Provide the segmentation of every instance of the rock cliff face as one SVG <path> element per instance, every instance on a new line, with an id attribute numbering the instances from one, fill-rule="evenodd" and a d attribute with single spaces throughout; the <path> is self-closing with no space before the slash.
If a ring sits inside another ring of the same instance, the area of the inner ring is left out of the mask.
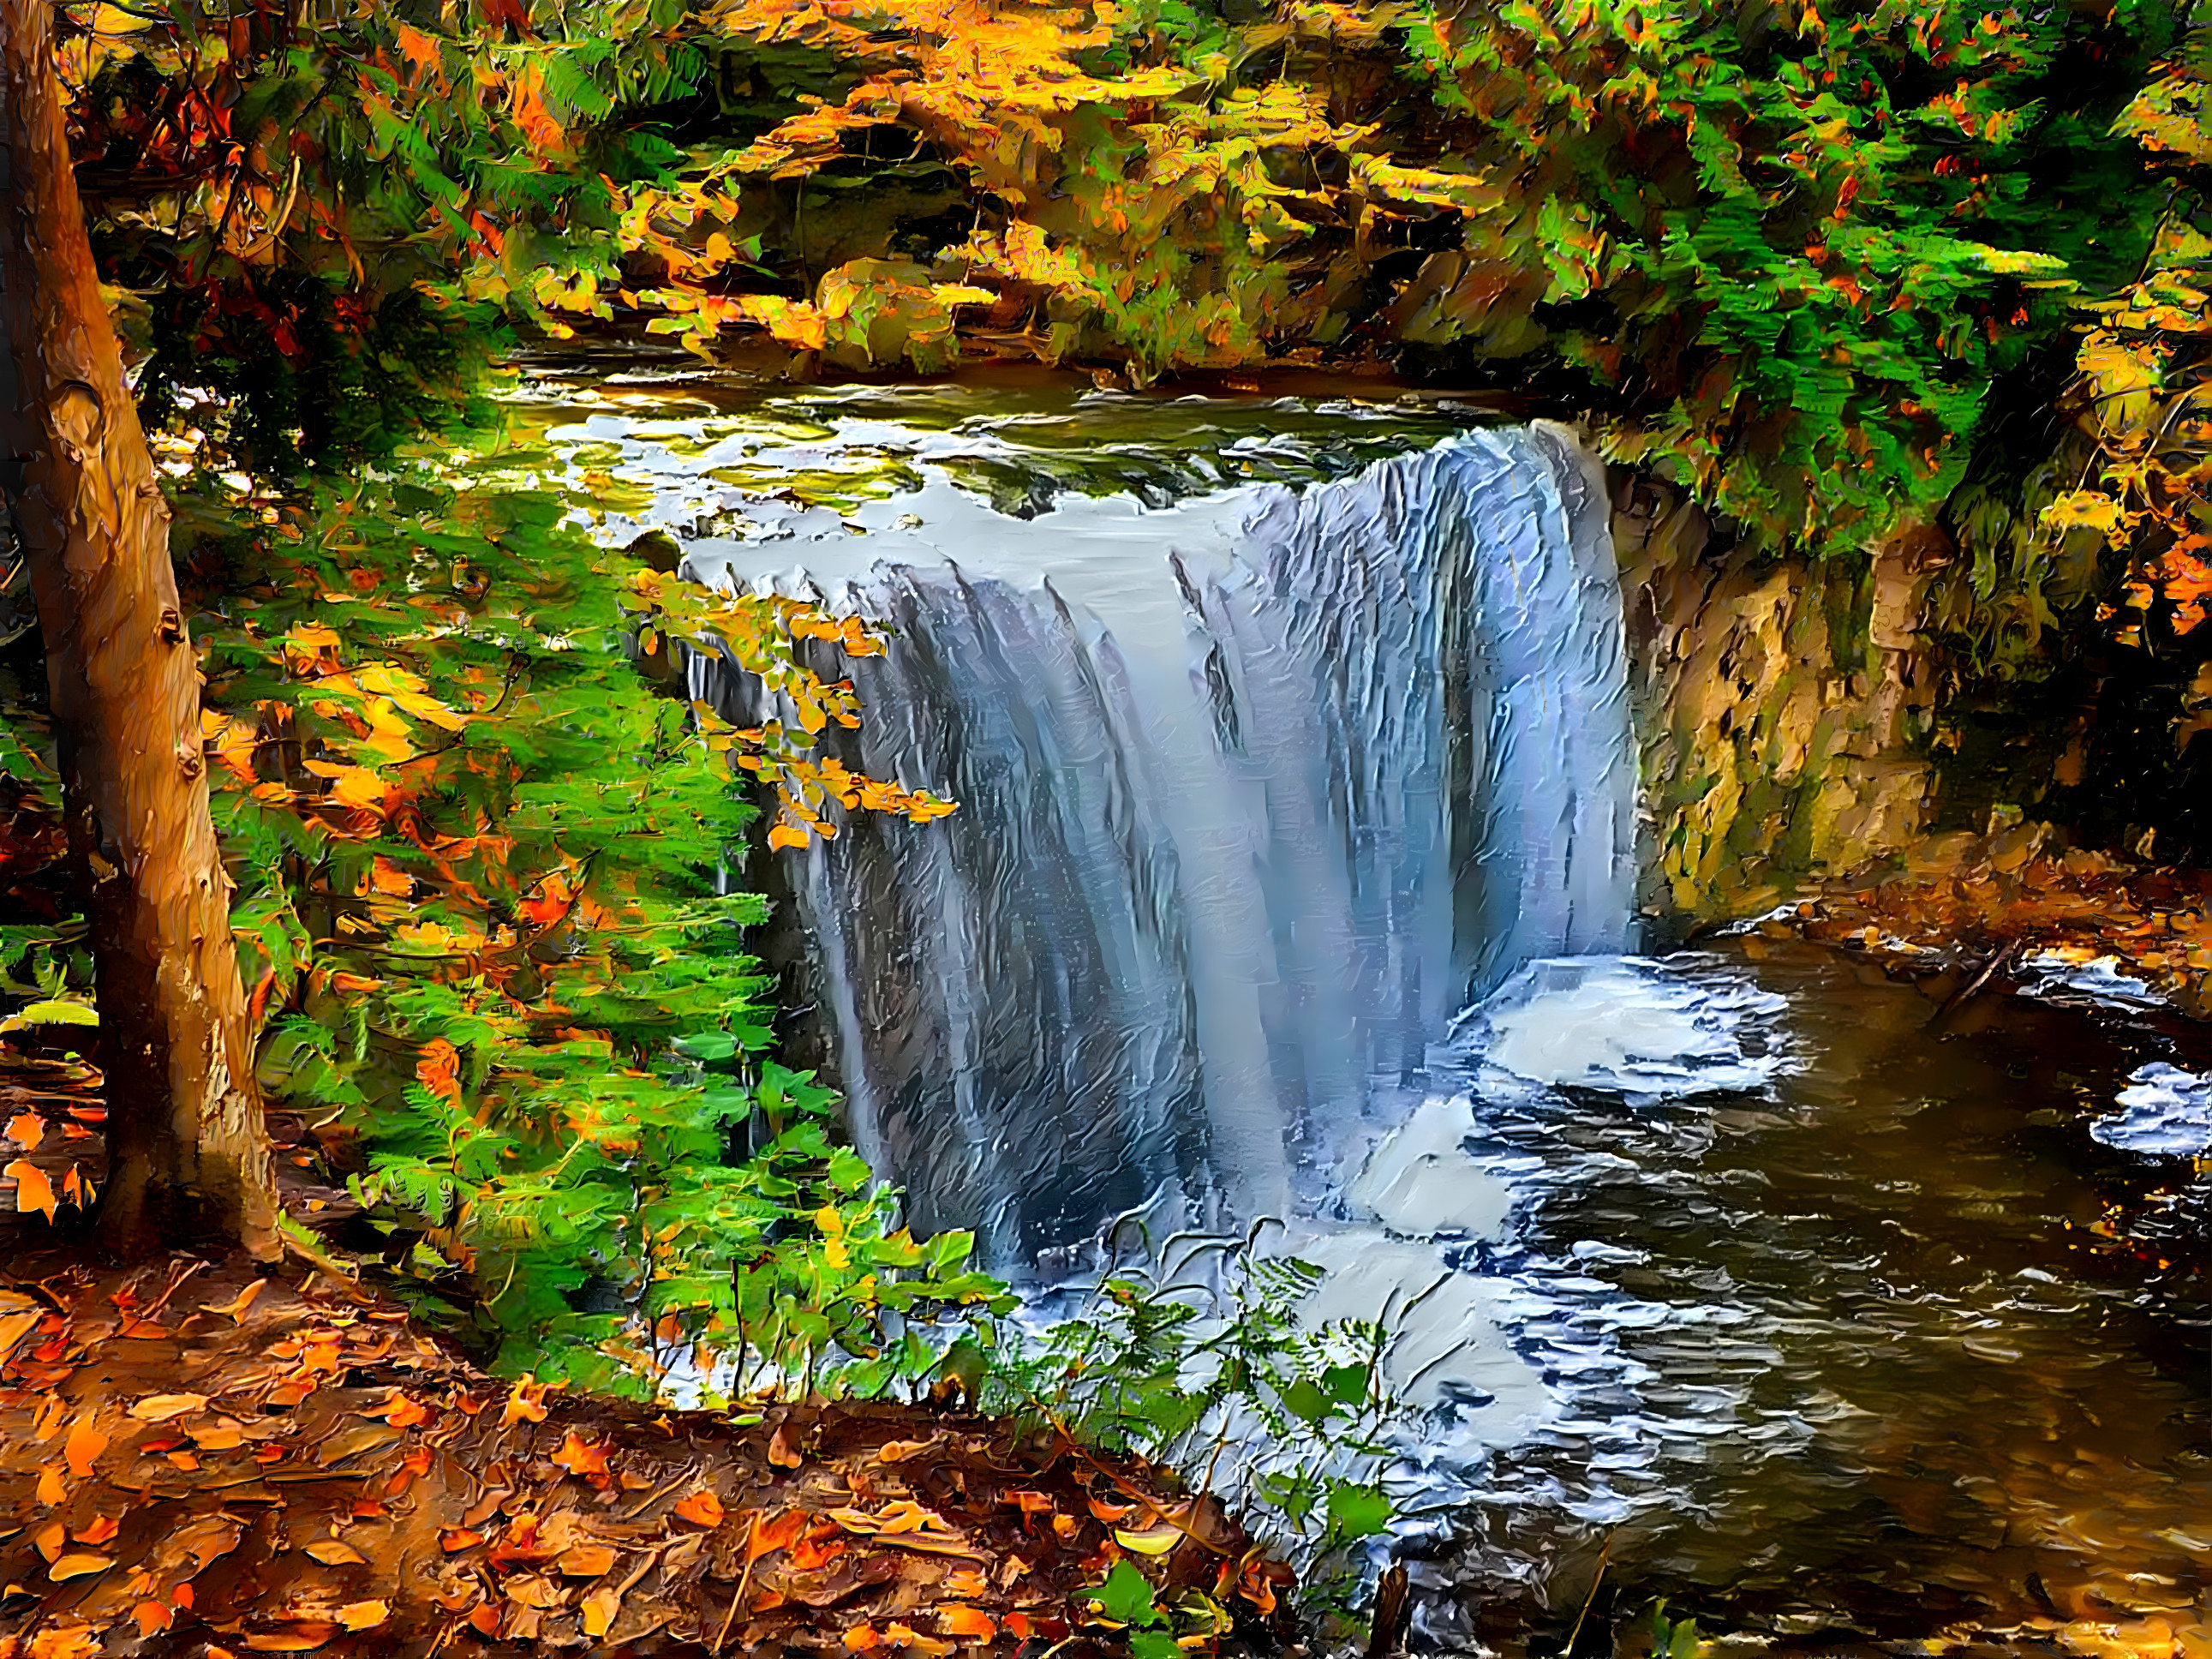
<path id="1" fill-rule="evenodd" d="M 1644 837 L 1640 902 L 1647 912 L 1698 921 L 1744 914 L 1788 893 L 1804 879 L 1835 873 L 1910 842 L 1929 826 L 1936 781 L 1929 755 L 1937 684 L 1936 660 L 1921 623 L 1929 580 L 1950 554 L 1940 531 L 1907 530 L 1876 546 L 1867 561 L 1750 556 L 1725 544 L 1695 503 L 1644 477 L 1615 480 L 1612 535 L 1620 559 L 1638 719 Z"/>

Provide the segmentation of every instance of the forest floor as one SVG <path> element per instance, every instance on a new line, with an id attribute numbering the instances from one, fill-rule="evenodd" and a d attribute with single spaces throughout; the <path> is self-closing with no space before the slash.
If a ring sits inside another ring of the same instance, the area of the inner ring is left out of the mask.
<path id="1" fill-rule="evenodd" d="M 927 1403 L 762 1401 L 738 1413 L 665 1411 L 490 1378 L 412 1323 L 407 1310 L 362 1284 L 312 1269 L 179 1256 L 126 1267 L 104 1266 L 49 1224 L 99 1163 L 97 1078 L 82 1063 L 0 1057 L 0 1659 L 301 1653 L 377 1656 L 486 1653 L 949 1655 L 1127 1653 L 1125 1623 L 1173 1604 L 1183 1653 L 1275 1648 L 1290 1634 L 1279 1593 L 1291 1579 L 1209 1498 L 1194 1499 L 1163 1471 L 1090 1452 L 1063 1435 Z"/>
<path id="2" fill-rule="evenodd" d="M 1986 991 L 2031 988 L 2063 981 L 2127 1001 L 2152 994 L 2193 1018 L 2212 1018 L 2212 870 L 2155 867 L 2066 846 L 2063 836 L 2047 825 L 2027 823 L 1990 836 L 1957 834 L 1930 838 L 1884 865 L 1814 887 L 1761 921 L 1759 927 L 1806 937 L 1918 975 L 1947 975 L 1957 981 L 1949 994 L 1962 999 Z"/>

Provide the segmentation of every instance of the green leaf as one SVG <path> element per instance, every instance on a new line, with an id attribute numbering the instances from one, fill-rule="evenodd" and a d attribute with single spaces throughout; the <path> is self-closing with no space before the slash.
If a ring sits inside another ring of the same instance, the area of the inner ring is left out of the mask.
<path id="1" fill-rule="evenodd" d="M 1336 1408 L 1331 1400 L 1310 1380 L 1300 1376 L 1282 1387 L 1279 1392 L 1284 1406 L 1296 1416 L 1310 1425 L 1318 1425 L 1331 1415 Z"/>
<path id="2" fill-rule="evenodd" d="M 1164 1624 L 1165 1617 L 1155 1602 L 1152 1587 L 1145 1576 L 1126 1559 L 1116 1562 L 1094 1597 L 1105 1618 L 1132 1627 Z"/>
<path id="3" fill-rule="evenodd" d="M 1344 1538 L 1355 1539 L 1380 1534 L 1387 1531 L 1395 1511 L 1380 1486 L 1337 1480 L 1330 1484 L 1328 1498 L 1328 1512 L 1333 1526 Z"/>
<path id="4" fill-rule="evenodd" d="M 88 1003 L 73 1000 L 46 1000 L 32 1002 L 20 1011 L 0 1019 L 0 1032 L 9 1032 L 33 1027 L 62 1025 L 88 1027 L 99 1025 L 97 1010 Z"/>

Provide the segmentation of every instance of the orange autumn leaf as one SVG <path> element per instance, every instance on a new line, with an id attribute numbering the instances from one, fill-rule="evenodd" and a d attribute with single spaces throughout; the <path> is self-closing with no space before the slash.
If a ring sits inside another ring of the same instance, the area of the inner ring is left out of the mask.
<path id="1" fill-rule="evenodd" d="M 45 1137 L 44 1121 L 35 1114 L 26 1111 L 20 1114 L 9 1121 L 4 1131 L 0 1131 L 26 1151 L 35 1151 Z"/>
<path id="2" fill-rule="evenodd" d="M 545 878 L 537 896 L 524 900 L 517 908 L 522 916 L 535 927 L 544 927 L 563 920 L 572 907 L 575 895 L 564 873 L 556 872 Z"/>
<path id="3" fill-rule="evenodd" d="M 404 1428 L 418 1426 L 430 1420 L 434 1414 L 433 1408 L 400 1391 L 396 1392 L 379 1415 L 392 1426 Z"/>
<path id="4" fill-rule="evenodd" d="M 803 1571 L 817 1571 L 843 1553 L 848 1546 L 841 1539 L 832 1536 L 819 1540 L 802 1539 L 789 1546 L 793 1566 Z"/>
<path id="5" fill-rule="evenodd" d="M 64 1455 L 70 1474 L 81 1480 L 91 1476 L 94 1459 L 109 1445 L 109 1437 L 94 1427 L 88 1419 L 81 1419 L 73 1423 L 64 1443 Z"/>
<path id="6" fill-rule="evenodd" d="M 244 1640 L 250 1650 L 266 1652 L 308 1652 L 325 1645 L 337 1632 L 337 1627 L 330 1625 L 301 1623 L 284 1631 L 247 1634 Z"/>
<path id="7" fill-rule="evenodd" d="M 131 1417 L 147 1422 L 165 1422 L 204 1407 L 209 1402 L 209 1395 L 195 1393 L 176 1393 L 149 1395 L 137 1401 L 130 1408 Z"/>
<path id="8" fill-rule="evenodd" d="M 778 1549 L 790 1549 L 796 1553 L 814 1519 L 808 1512 L 793 1509 L 781 1511 L 774 1519 L 755 1524 L 748 1549 L 749 1559 L 756 1560 Z"/>
<path id="9" fill-rule="evenodd" d="M 76 1540 L 88 1546 L 95 1547 L 109 1542 L 115 1537 L 119 1530 L 119 1522 L 115 1517 L 99 1514 L 75 1534 Z"/>
<path id="10" fill-rule="evenodd" d="M 337 1609 L 337 1618 L 346 1630 L 354 1631 L 370 1629 L 386 1622 L 390 1615 L 389 1602 L 384 1600 L 375 1599 L 345 1604 Z"/>
<path id="11" fill-rule="evenodd" d="M 102 1634 L 88 1624 L 78 1623 L 51 1629 L 33 1637 L 25 1652 L 28 1659 L 94 1659 L 106 1649 Z"/>
<path id="12" fill-rule="evenodd" d="M 596 1577 L 607 1573 L 616 1564 L 617 1553 L 614 1548 L 602 1544 L 583 1544 L 572 1547 L 561 1553 L 555 1564 L 557 1571 L 566 1577 Z"/>
<path id="13" fill-rule="evenodd" d="M 155 1600 L 139 1602 L 133 1611 L 133 1618 L 137 1626 L 142 1638 L 148 1638 L 167 1629 L 175 1617 L 169 1607 Z"/>
<path id="14" fill-rule="evenodd" d="M 431 1094 L 451 1103 L 459 1104 L 461 1092 L 459 1077 L 459 1057 L 454 1046 L 442 1036 L 434 1040 L 422 1048 L 416 1070 L 417 1079 Z M 532 1420 L 543 1420 L 542 1417 Z"/>
<path id="15" fill-rule="evenodd" d="M 929 1659 L 941 1659 L 955 1650 L 954 1644 L 927 1637 L 902 1623 L 894 1621 L 886 1626 L 884 1634 L 887 1640 L 910 1651 L 925 1655 Z"/>
<path id="16" fill-rule="evenodd" d="M 686 1497 L 673 1506 L 673 1513 L 682 1519 L 708 1528 L 718 1527 L 724 1518 L 724 1509 L 718 1497 L 713 1492 L 702 1489 Z"/>
<path id="17" fill-rule="evenodd" d="M 20 1214 L 36 1211 L 43 1212 L 50 1223 L 55 1219 L 58 1206 L 58 1198 L 49 1179 L 43 1171 L 24 1160 L 18 1159 L 10 1163 L 0 1173 L 16 1182 L 16 1210 Z"/>
<path id="18" fill-rule="evenodd" d="M 502 1427 L 513 1427 L 519 1420 L 542 1424 L 546 1419 L 548 1409 L 543 1401 L 547 1387 L 524 1378 L 514 1384 L 502 1414 Z"/>
<path id="19" fill-rule="evenodd" d="M 473 1528 L 463 1528 L 445 1529 L 440 1533 L 440 1543 L 442 1550 L 449 1553 L 455 1553 L 473 1547 L 483 1542 L 483 1534 Z"/>
<path id="20" fill-rule="evenodd" d="M 247 1285 L 228 1303 L 206 1306 L 204 1312 L 239 1319 L 266 1287 L 267 1279 L 257 1279 Z"/>
<path id="21" fill-rule="evenodd" d="M 870 1624 L 863 1623 L 848 1630 L 843 1636 L 843 1644 L 848 1651 L 860 1652 L 869 1650 L 881 1645 L 882 1638 Z"/>
<path id="22" fill-rule="evenodd" d="M 800 1468 L 804 1461 L 802 1455 L 791 1446 L 787 1437 L 787 1424 L 779 1424 L 772 1432 L 767 1453 L 768 1460 L 772 1466 L 790 1469 Z"/>
<path id="23" fill-rule="evenodd" d="M 113 1563 L 112 1558 L 94 1553 L 77 1552 L 63 1554 L 50 1566 L 48 1577 L 58 1583 L 105 1571 Z"/>
<path id="24" fill-rule="evenodd" d="M 573 1429 L 568 1433 L 561 1447 L 551 1460 L 556 1465 L 580 1476 L 603 1476 L 608 1472 L 605 1451 L 585 1443 Z"/>
<path id="25" fill-rule="evenodd" d="M 979 1609 L 970 1606 L 954 1604 L 939 1609 L 939 1627 L 948 1635 L 989 1641 L 996 1636 L 996 1626 L 990 1617 Z"/>

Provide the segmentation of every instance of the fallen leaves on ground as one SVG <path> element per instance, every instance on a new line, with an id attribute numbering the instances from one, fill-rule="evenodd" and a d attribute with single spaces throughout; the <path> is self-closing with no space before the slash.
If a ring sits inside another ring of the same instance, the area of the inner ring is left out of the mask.
<path id="1" fill-rule="evenodd" d="M 106 1653 L 389 1655 L 538 1651 L 951 1655 L 1036 1651 L 1120 1656 L 1127 1642 L 1094 1600 L 1115 1564 L 1129 1559 L 1178 1607 L 1211 1603 L 1222 1631 L 1260 1629 L 1290 1574 L 1161 1472 L 1079 1449 L 1059 1433 L 920 1404 L 751 1401 L 744 1419 L 633 1406 L 487 1377 L 358 1285 L 181 1256 L 128 1270 L 97 1269 L 71 1258 L 42 1221 L 0 1207 L 0 1659 Z M 1207 1636 L 1184 1650 L 1202 1656 L 1229 1638 Z M 45 1103 L 49 1129 L 69 1108 Z"/>

